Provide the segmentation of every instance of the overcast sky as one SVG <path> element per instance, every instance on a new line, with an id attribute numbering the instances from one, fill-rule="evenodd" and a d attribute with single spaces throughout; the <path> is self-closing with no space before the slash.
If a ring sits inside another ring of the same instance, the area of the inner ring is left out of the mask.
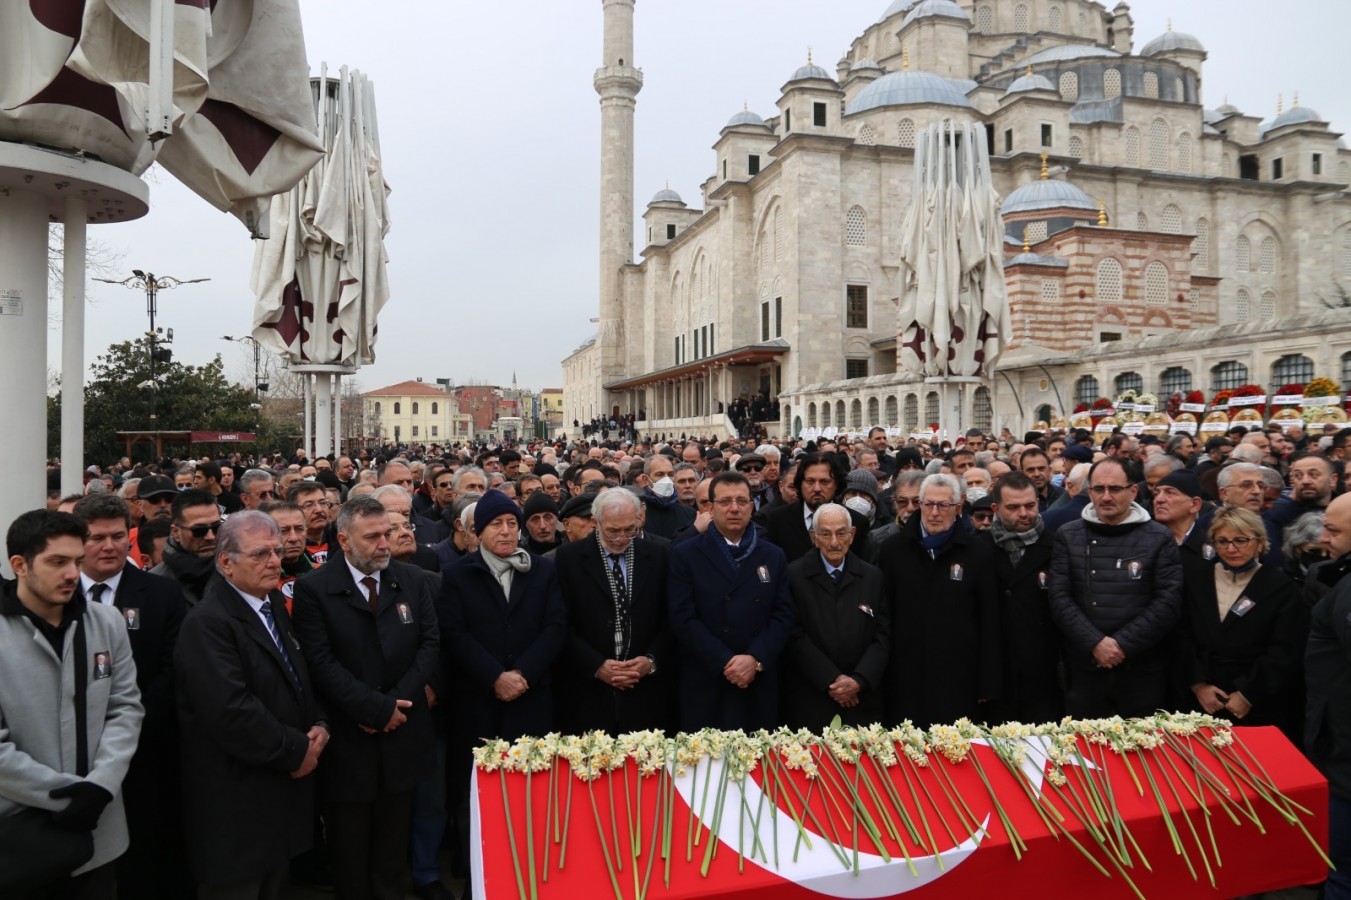
<path id="1" fill-rule="evenodd" d="M 376 363 L 356 376 L 366 391 L 416 377 L 506 385 L 515 371 L 523 388 L 561 387 L 561 359 L 592 334 L 597 288 L 599 108 L 591 77 L 601 60 L 601 0 L 518 0 L 514 2 L 301 0 L 310 70 L 345 65 L 365 71 L 375 86 L 392 221 L 387 243 L 391 297 L 381 316 Z M 766 118 L 774 112 L 779 89 L 813 47 L 815 61 L 832 72 L 843 50 L 885 10 L 889 0 L 637 0 L 634 61 L 644 70 L 645 85 L 637 100 L 635 221 L 652 195 L 667 183 L 695 207 L 699 184 L 712 173 L 717 132 L 744 102 Z M 1200 38 L 1207 50 L 1204 103 L 1213 108 L 1227 99 L 1245 112 L 1271 118 L 1280 92 L 1289 108 L 1295 92 L 1338 130 L 1351 127 L 1351 99 L 1339 81 L 1351 7 L 1345 0 L 1135 0 L 1136 48 L 1172 26 Z M 251 351 L 219 339 L 249 332 L 254 301 L 248 283 L 254 248 L 244 228 L 158 171 L 151 186 L 151 212 L 138 222 L 90 229 L 90 237 L 120 256 L 120 269 L 212 280 L 161 293 L 159 324 L 174 328 L 176 359 L 198 365 L 221 353 L 233 378 L 251 378 Z M 144 295 L 91 281 L 86 358 L 146 330 Z M 59 329 L 53 328 L 48 365 L 59 367 Z"/>

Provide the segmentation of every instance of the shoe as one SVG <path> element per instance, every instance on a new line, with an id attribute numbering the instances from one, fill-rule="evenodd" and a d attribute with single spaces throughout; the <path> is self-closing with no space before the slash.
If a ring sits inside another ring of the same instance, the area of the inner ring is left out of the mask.
<path id="1" fill-rule="evenodd" d="M 424 900 L 455 900 L 455 894 L 439 880 L 422 885 L 415 886 L 414 891 L 416 895 Z"/>

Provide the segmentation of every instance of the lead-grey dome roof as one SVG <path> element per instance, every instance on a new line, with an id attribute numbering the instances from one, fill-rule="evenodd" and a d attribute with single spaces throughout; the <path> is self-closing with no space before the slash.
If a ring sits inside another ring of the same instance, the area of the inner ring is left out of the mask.
<path id="1" fill-rule="evenodd" d="M 956 3 L 951 0 L 922 0 L 909 11 L 903 23 L 903 28 L 920 19 L 932 17 L 944 17 L 960 19 L 967 23 L 971 21 L 970 16 Z"/>
<path id="2" fill-rule="evenodd" d="M 906 10 L 916 2 L 916 0 L 894 0 L 881 16 L 878 21 L 883 21 Z"/>
<path id="3" fill-rule="evenodd" d="M 822 79 L 834 81 L 833 76 L 823 68 L 810 62 L 807 64 L 797 69 L 789 81 L 795 81 L 807 79 Z"/>
<path id="4" fill-rule="evenodd" d="M 902 71 L 887 74 L 867 85 L 846 108 L 846 115 L 889 106 L 933 104 L 970 108 L 967 92 L 975 87 L 974 82 L 965 82 L 947 78 L 933 73 L 914 71 Z"/>
<path id="5" fill-rule="evenodd" d="M 1305 123 L 1321 123 L 1325 121 L 1316 111 L 1309 107 L 1295 106 L 1278 116 L 1270 122 L 1263 125 L 1261 130 L 1263 134 L 1286 126 Z"/>
<path id="6" fill-rule="evenodd" d="M 850 68 L 849 72 L 854 72 L 866 69 L 880 70 L 881 66 L 876 61 L 871 58 L 864 58 L 854 63 Z"/>
<path id="7" fill-rule="evenodd" d="M 1064 208 L 1090 210 L 1096 212 L 1098 208 L 1083 190 L 1065 181 L 1043 178 L 1023 186 L 1012 192 L 1002 203 L 1001 214 L 1006 216 L 1019 213 Z"/>
<path id="8" fill-rule="evenodd" d="M 1012 82 L 1006 91 L 1005 95 L 1039 90 L 1057 92 L 1055 85 L 1045 76 L 1033 73 L 1021 76 Z"/>
<path id="9" fill-rule="evenodd" d="M 667 187 L 657 192 L 649 203 L 650 205 L 662 202 L 671 202 L 683 204 L 683 200 L 677 192 Z"/>
<path id="10" fill-rule="evenodd" d="M 1150 56 L 1177 50 L 1200 52 L 1204 53 L 1205 49 L 1199 39 L 1189 34 L 1169 30 L 1163 34 L 1147 43 L 1140 53 L 1141 56 Z"/>
<path id="11" fill-rule="evenodd" d="M 1035 65 L 1046 62 L 1054 62 L 1085 58 L 1098 57 L 1118 58 L 1122 55 L 1114 50 L 1093 45 L 1072 43 L 1050 47 L 1035 54 L 1026 61 L 1030 64 Z"/>
<path id="12" fill-rule="evenodd" d="M 765 126 L 763 118 L 751 111 L 746 109 L 735 114 L 727 123 L 725 127 L 730 127 L 742 125 Z"/>

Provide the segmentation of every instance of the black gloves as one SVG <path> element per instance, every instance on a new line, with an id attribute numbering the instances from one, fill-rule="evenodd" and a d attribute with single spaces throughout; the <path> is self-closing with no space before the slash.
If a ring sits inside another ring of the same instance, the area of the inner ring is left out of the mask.
<path id="1" fill-rule="evenodd" d="M 56 799 L 70 798 L 70 803 L 65 809 L 55 812 L 53 819 L 55 824 L 72 831 L 90 831 L 94 830 L 104 809 L 112 800 L 113 796 L 103 788 L 90 782 L 82 781 L 49 792 L 49 797 Z"/>

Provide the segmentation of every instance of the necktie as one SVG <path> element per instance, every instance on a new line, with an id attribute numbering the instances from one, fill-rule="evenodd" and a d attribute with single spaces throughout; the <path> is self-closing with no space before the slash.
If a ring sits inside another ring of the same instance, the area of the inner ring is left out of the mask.
<path id="1" fill-rule="evenodd" d="M 612 567 L 611 574 L 615 589 L 615 611 L 613 635 L 616 659 L 623 659 L 626 655 L 627 645 L 625 623 L 628 602 L 626 585 L 619 555 L 610 554 Z"/>
<path id="2" fill-rule="evenodd" d="M 97 583 L 91 586 L 90 593 L 90 598 L 93 603 L 98 604 L 103 602 L 102 598 L 105 592 L 109 590 L 108 585 L 103 583 Z"/>
<path id="3" fill-rule="evenodd" d="M 622 556 L 612 553 L 611 558 L 613 578 L 616 586 L 617 598 L 621 605 L 627 605 L 627 587 L 625 581 L 623 569 L 621 565 Z"/>
<path id="4" fill-rule="evenodd" d="M 834 569 L 830 574 L 834 582 L 838 584 L 841 582 L 843 574 L 843 569 Z"/>
<path id="5" fill-rule="evenodd" d="M 280 653 L 280 654 L 298 687 L 301 683 L 298 673 L 291 659 L 277 628 L 270 601 L 265 600 L 260 607 L 271 636 Z"/>
<path id="6" fill-rule="evenodd" d="M 362 579 L 362 585 L 367 589 L 369 605 L 373 614 L 378 612 L 378 604 L 379 598 L 376 579 L 368 576 Z"/>

